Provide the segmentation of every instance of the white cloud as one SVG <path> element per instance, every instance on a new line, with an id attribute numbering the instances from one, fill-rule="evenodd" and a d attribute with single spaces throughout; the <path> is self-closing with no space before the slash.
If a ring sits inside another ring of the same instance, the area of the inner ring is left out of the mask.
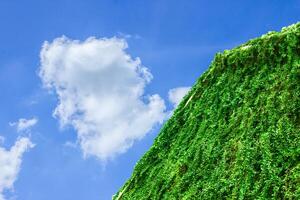
<path id="1" fill-rule="evenodd" d="M 182 99 L 189 91 L 191 87 L 179 87 L 169 90 L 168 96 L 169 100 L 174 106 L 175 107 L 177 107 L 179 103 L 180 103 Z"/>
<path id="2" fill-rule="evenodd" d="M 72 148 L 76 148 L 77 146 L 77 144 L 73 142 L 69 141 L 68 141 L 64 143 L 64 146 L 67 147 Z"/>
<path id="3" fill-rule="evenodd" d="M 140 39 L 143 37 L 139 36 L 141 35 L 135 34 L 134 35 L 121 32 L 118 32 L 118 36 L 120 36 L 120 38 L 129 39 Z"/>
<path id="4" fill-rule="evenodd" d="M 134 59 L 125 51 L 127 44 L 124 39 L 112 38 L 89 38 L 83 42 L 69 39 L 63 36 L 54 40 L 52 43 L 45 42 L 40 53 L 41 62 L 40 71 L 40 76 L 44 84 L 47 88 L 55 91 L 58 97 L 58 104 L 54 112 L 54 116 L 58 118 L 62 126 L 67 125 L 71 125 L 75 128 L 78 138 L 78 142 L 85 156 L 95 156 L 104 161 L 126 151 L 137 140 L 141 139 L 152 129 L 155 124 L 162 123 L 166 116 L 164 100 L 159 95 L 155 94 L 150 96 L 144 94 L 144 88 L 151 81 L 152 76 L 148 69 L 142 65 L 139 58 Z"/>
<path id="5" fill-rule="evenodd" d="M 16 126 L 18 132 L 22 132 L 30 130 L 30 128 L 31 128 L 37 124 L 38 120 L 38 119 L 34 117 L 35 118 L 27 119 L 21 118 L 16 122 L 9 123 L 11 127 L 12 126 Z"/>
<path id="6" fill-rule="evenodd" d="M 22 137 L 17 140 L 10 150 L 7 150 L 0 146 L 0 200 L 4 200 L 4 196 L 3 193 L 5 190 L 9 190 L 13 189 L 13 185 L 17 178 L 18 174 L 19 173 L 22 161 L 22 157 L 25 151 L 26 151 L 34 146 L 28 138 Z"/>

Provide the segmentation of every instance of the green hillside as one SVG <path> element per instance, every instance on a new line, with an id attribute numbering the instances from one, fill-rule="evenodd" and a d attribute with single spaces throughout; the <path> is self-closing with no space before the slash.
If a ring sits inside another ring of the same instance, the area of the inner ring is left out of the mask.
<path id="1" fill-rule="evenodd" d="M 178 200 L 185 199 L 300 199 L 300 23 L 282 29 L 282 32 L 272 32 L 250 41 L 245 44 L 231 50 L 226 50 L 222 53 L 217 53 L 209 68 L 197 81 L 189 93 L 183 100 L 172 116 L 166 123 L 150 149 L 137 164 L 131 177 L 114 197 L 114 199 L 128 199 L 133 200 L 156 199 Z"/>

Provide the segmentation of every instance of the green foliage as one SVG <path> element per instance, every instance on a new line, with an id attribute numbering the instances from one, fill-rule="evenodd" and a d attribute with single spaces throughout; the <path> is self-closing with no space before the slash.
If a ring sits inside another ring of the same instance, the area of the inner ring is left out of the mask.
<path id="1" fill-rule="evenodd" d="M 217 54 L 209 69 L 204 73 L 178 107 L 171 118 L 167 121 L 151 148 L 137 164 L 132 176 L 113 198 L 135 200 L 152 199 L 156 200 L 165 199 L 171 200 L 184 199 L 300 199 L 300 35 L 300 23 L 288 27 L 279 32 L 271 32 L 234 49 L 225 51 Z"/>

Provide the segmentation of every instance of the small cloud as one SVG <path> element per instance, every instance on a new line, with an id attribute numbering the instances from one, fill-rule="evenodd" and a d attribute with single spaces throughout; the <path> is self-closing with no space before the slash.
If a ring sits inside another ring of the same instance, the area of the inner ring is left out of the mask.
<path id="1" fill-rule="evenodd" d="M 132 35 L 121 32 L 118 32 L 117 35 L 121 37 L 121 38 L 128 39 L 132 37 Z"/>
<path id="2" fill-rule="evenodd" d="M 77 143 L 71 142 L 72 141 L 68 141 L 64 143 L 64 146 L 67 147 L 72 148 L 76 148 L 78 146 Z"/>
<path id="3" fill-rule="evenodd" d="M 117 35 L 122 38 L 127 39 L 136 39 L 137 40 L 142 38 L 140 35 L 136 34 L 133 35 L 124 33 L 122 32 L 118 32 Z"/>
<path id="4" fill-rule="evenodd" d="M 183 98 L 189 91 L 192 88 L 190 87 L 176 87 L 178 88 L 174 88 L 170 90 L 169 89 L 168 95 L 169 101 L 173 104 L 174 108 L 176 108 Z"/>
<path id="5" fill-rule="evenodd" d="M 13 190 L 13 185 L 14 183 L 17 179 L 21 166 L 23 154 L 30 149 L 34 147 L 34 145 L 30 140 L 29 138 L 23 137 L 22 138 L 18 138 L 14 145 L 9 149 L 11 150 L 7 150 L 0 146 L 0 200 L 4 200 L 4 194 L 2 194 L 6 191 Z"/>
<path id="6" fill-rule="evenodd" d="M 17 132 L 24 132 L 28 131 L 34 126 L 37 124 L 38 120 L 38 119 L 34 117 L 30 119 L 21 118 L 16 122 L 10 122 L 9 125 L 12 126 L 16 126 L 17 130 Z"/>
<path id="7" fill-rule="evenodd" d="M 54 111 L 54 116 L 59 120 L 61 125 L 71 125 L 75 130 L 77 134 L 77 141 L 85 157 L 90 156 L 94 156 L 103 161 L 105 161 L 125 152 L 132 146 L 134 142 L 143 138 L 146 134 L 150 132 L 155 125 L 163 123 L 166 117 L 165 106 L 164 100 L 157 94 L 145 94 L 145 88 L 150 82 L 152 78 L 152 74 L 141 62 L 140 58 L 133 58 L 126 51 L 128 45 L 125 39 L 130 36 L 125 34 L 123 39 L 117 38 L 98 38 L 90 37 L 84 41 L 72 40 L 64 36 L 56 39 L 51 42 L 45 42 L 40 53 L 40 70 L 39 74 L 43 83 L 46 88 L 55 92 L 58 98 L 58 103 Z"/>

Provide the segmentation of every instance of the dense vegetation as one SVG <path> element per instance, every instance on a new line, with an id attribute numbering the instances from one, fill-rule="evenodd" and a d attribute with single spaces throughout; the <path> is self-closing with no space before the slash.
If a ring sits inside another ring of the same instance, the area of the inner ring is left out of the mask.
<path id="1" fill-rule="evenodd" d="M 217 54 L 209 68 L 198 80 L 187 96 L 183 100 L 172 116 L 166 123 L 151 148 L 136 165 L 132 176 L 113 198 L 118 199 L 142 200 L 147 199 L 246 199 L 300 199 L 300 35 L 300 23 L 288 27 L 279 32 L 271 32 L 236 48 Z"/>

